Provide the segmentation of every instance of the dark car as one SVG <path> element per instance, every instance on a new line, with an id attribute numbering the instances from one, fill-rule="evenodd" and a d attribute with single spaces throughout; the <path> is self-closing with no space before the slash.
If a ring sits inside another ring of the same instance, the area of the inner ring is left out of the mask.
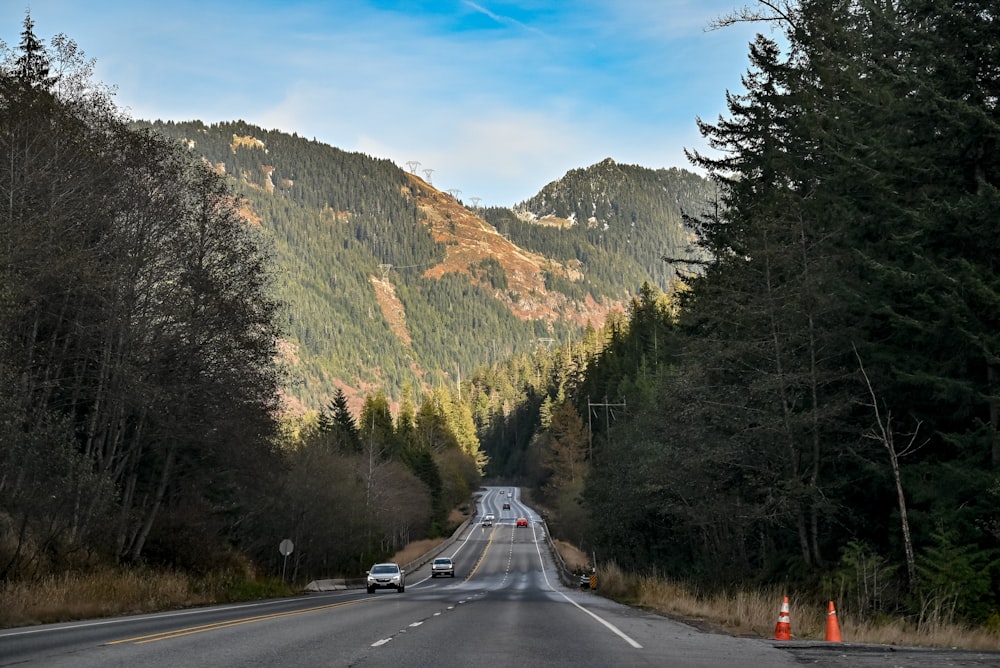
<path id="1" fill-rule="evenodd" d="M 504 510 L 508 510 L 511 508 L 510 503 L 504 503 L 502 507 Z"/>

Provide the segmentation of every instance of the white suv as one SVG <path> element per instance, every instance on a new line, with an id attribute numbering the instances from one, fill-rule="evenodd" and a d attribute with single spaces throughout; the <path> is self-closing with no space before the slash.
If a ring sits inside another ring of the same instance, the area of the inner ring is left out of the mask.
<path id="1" fill-rule="evenodd" d="M 396 563 L 379 563 L 372 566 L 367 573 L 367 589 L 368 593 L 374 593 L 376 589 L 383 588 L 395 588 L 399 593 L 403 593 L 405 589 L 405 583 L 404 579 L 405 573 Z"/>

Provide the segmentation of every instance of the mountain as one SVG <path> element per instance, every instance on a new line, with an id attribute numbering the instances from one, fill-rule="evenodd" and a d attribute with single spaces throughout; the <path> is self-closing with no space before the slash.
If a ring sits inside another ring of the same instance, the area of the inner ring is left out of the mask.
<path id="1" fill-rule="evenodd" d="M 381 387 L 396 401 L 407 391 L 456 381 L 471 370 L 545 343 L 576 339 L 587 325 L 599 327 L 611 311 L 623 309 L 644 281 L 668 291 L 675 276 L 664 256 L 686 258 L 689 233 L 683 225 L 682 212 L 702 212 L 714 194 L 710 182 L 683 169 L 655 170 L 607 161 L 569 173 L 517 207 L 482 209 L 468 206 L 389 161 L 342 150 L 292 134 L 263 129 L 241 121 L 213 124 L 157 121 L 136 123 L 175 139 L 234 180 L 236 190 L 245 200 L 247 218 L 259 224 L 272 249 L 281 299 L 287 306 L 287 337 L 283 349 L 288 371 L 288 409 L 299 412 L 324 407 L 338 387 L 358 406 L 366 394 Z"/>
<path id="2" fill-rule="evenodd" d="M 578 261 L 586 254 L 602 253 L 588 263 L 588 282 L 599 294 L 612 298 L 619 297 L 623 288 L 634 291 L 648 276 L 653 284 L 668 293 L 675 279 L 676 266 L 662 258 L 687 258 L 693 237 L 682 221 L 682 213 L 701 213 L 715 198 L 714 186 L 694 173 L 674 168 L 654 170 L 634 165 L 619 165 L 609 158 L 589 168 L 572 170 L 561 179 L 547 185 L 534 197 L 517 207 L 521 219 L 561 230 L 563 254 L 568 253 L 568 243 L 573 242 Z M 517 241 L 531 247 L 538 234 L 522 234 L 531 227 L 514 234 Z M 604 255 L 615 261 L 608 263 L 599 261 Z M 593 249 L 581 254 L 580 249 L 589 246 Z"/>

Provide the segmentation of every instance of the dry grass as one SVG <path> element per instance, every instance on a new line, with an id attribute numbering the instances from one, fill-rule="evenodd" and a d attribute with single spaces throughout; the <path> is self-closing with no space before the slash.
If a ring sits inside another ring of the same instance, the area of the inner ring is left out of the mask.
<path id="1" fill-rule="evenodd" d="M 447 522 L 452 526 L 458 526 L 468 518 L 468 513 L 461 510 L 457 508 L 451 509 Z"/>
<path id="2" fill-rule="evenodd" d="M 109 568 L 86 573 L 66 573 L 31 582 L 9 582 L 0 584 L 0 628 L 5 628 L 184 608 L 215 603 L 242 601 L 293 595 L 297 591 L 289 584 L 277 578 L 260 578 L 248 569 L 237 566 L 198 577 L 181 573 L 140 568 L 117 569 Z"/>
<path id="3" fill-rule="evenodd" d="M 0 582 L 0 628 L 6 628 L 102 617 L 152 612 L 218 603 L 294 595 L 298 590 L 280 578 L 257 578 L 248 564 L 235 563 L 231 568 L 199 577 L 176 572 L 156 571 L 144 568 L 120 569 L 109 568 L 88 573 L 66 573 L 31 582 Z M 392 558 L 396 563 L 406 564 L 424 555 L 442 543 L 444 538 L 412 542 Z M 457 510 L 458 516 L 453 518 L 461 522 L 466 517 Z"/>
<path id="4" fill-rule="evenodd" d="M 566 565 L 572 571 L 582 571 L 589 568 L 589 560 L 586 554 L 568 542 L 556 539 L 552 539 L 554 544 Z"/>
<path id="5" fill-rule="evenodd" d="M 173 573 L 158 573 L 142 570 L 106 570 L 86 575 L 66 574 L 50 577 L 35 583 L 6 583 L 0 586 L 0 627 L 22 626 L 123 614 L 130 614 L 196 605 L 210 602 L 212 596 L 208 592 L 198 591 L 189 578 Z"/>
<path id="6" fill-rule="evenodd" d="M 671 616 L 699 627 L 712 629 L 739 636 L 772 637 L 783 597 L 789 595 L 790 618 L 793 640 L 825 640 L 828 602 L 796 600 L 794 594 L 775 590 L 737 591 L 703 596 L 681 584 L 653 576 L 626 573 L 612 563 L 599 568 L 599 593 L 616 600 Z M 957 647 L 975 650 L 1000 650 L 1000 634 L 985 629 L 942 623 L 924 624 L 919 628 L 902 620 L 891 620 L 884 623 L 858 622 L 838 609 L 837 618 L 843 640 L 849 642 L 928 647 Z"/>
<path id="7" fill-rule="evenodd" d="M 106 570 L 85 575 L 71 574 L 50 577 L 35 583 L 0 583 L 0 628 L 174 609 L 231 600 L 246 600 L 292 594 L 286 583 L 253 580 L 252 574 L 235 572 L 197 579 L 182 574 L 141 569 Z M 612 563 L 598 569 L 598 591 L 609 598 L 671 616 L 695 625 L 736 635 L 772 637 L 783 596 L 789 595 L 792 638 L 802 640 L 825 640 L 826 602 L 797 600 L 794 594 L 775 590 L 735 591 L 704 595 L 684 585 L 654 576 L 626 573 Z M 957 647 L 975 650 L 1000 650 L 1000 632 L 939 622 L 917 625 L 898 619 L 877 623 L 857 621 L 839 609 L 837 616 L 843 639 L 848 642 L 931 647 Z M 394 561 L 403 565 L 417 559 L 442 543 L 443 539 L 416 541 L 395 555 Z M 567 542 L 555 541 L 570 569 L 588 567 L 587 556 Z"/>
<path id="8" fill-rule="evenodd" d="M 391 561 L 398 564 L 403 565 L 407 564 L 422 556 L 445 541 L 444 537 L 434 539 L 426 539 L 409 543 L 392 557 Z"/>
<path id="9" fill-rule="evenodd" d="M 389 560 L 401 565 L 407 564 L 423 556 L 445 541 L 445 537 L 430 539 L 425 539 L 409 543 Z M 459 508 L 455 508 L 450 511 L 448 519 L 449 526 L 457 527 L 468 518 L 468 514 Z"/>

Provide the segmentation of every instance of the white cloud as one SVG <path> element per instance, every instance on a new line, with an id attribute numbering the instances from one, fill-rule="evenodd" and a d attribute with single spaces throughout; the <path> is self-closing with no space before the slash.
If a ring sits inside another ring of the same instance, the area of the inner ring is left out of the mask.
<path id="1" fill-rule="evenodd" d="M 417 160 L 433 170 L 435 186 L 462 189 L 464 197 L 481 196 L 484 204 L 514 204 L 569 170 L 609 158 L 653 167 L 685 165 L 682 147 L 700 145 L 693 121 L 697 115 L 712 121 L 724 109 L 725 89 L 736 87 L 746 66 L 746 43 L 751 27 L 704 34 L 707 20 L 733 7 L 727 0 L 596 0 L 502 3 L 497 0 L 465 0 L 422 14 L 401 2 L 394 11 L 352 1 L 263 3 L 179 0 L 184 9 L 110 0 L 101 14 L 62 0 L 33 0 L 32 15 L 41 36 L 65 32 L 98 61 L 98 78 L 120 89 L 116 100 L 139 118 L 216 121 L 240 119 L 395 161 Z M 0 9 L 0 38 L 16 46 L 24 10 Z M 206 19 L 178 23 L 176 17 L 196 10 Z"/>

